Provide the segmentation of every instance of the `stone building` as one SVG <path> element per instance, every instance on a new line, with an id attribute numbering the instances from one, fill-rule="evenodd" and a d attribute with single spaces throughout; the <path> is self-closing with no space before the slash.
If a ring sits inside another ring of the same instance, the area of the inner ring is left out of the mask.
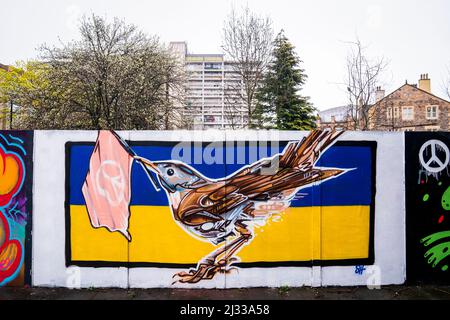
<path id="1" fill-rule="evenodd" d="M 381 87 L 377 87 L 375 94 L 375 103 L 370 107 L 369 116 L 369 130 L 386 131 L 448 131 L 450 128 L 450 102 L 442 98 L 438 97 L 431 92 L 431 81 L 427 74 L 421 74 L 418 84 L 410 84 L 406 83 L 391 93 L 387 95 Z M 352 130 L 352 122 L 348 114 L 349 108 L 343 105 L 342 107 L 332 108 L 319 112 L 319 117 L 317 121 L 318 129 L 330 128 L 338 130 Z"/>
<path id="2" fill-rule="evenodd" d="M 318 114 L 318 118 L 316 122 L 318 128 L 321 129 L 330 128 L 337 131 L 344 130 L 349 130 L 351 124 L 348 118 L 348 113 L 349 109 L 348 106 L 340 106 L 320 111 Z"/>
<path id="3" fill-rule="evenodd" d="M 427 74 L 421 74 L 418 85 L 406 83 L 402 86 L 385 97 L 380 87 L 378 88 L 377 101 L 371 109 L 370 126 L 370 130 L 403 131 L 449 131 L 449 122 L 450 102 L 431 93 L 431 81 Z"/>

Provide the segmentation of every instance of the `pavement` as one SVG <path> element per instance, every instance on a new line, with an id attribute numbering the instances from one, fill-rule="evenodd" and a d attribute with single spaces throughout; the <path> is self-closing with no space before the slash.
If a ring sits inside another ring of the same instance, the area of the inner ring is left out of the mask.
<path id="1" fill-rule="evenodd" d="M 379 289 L 369 289 L 365 287 L 327 287 L 315 288 L 307 287 L 293 288 L 287 287 L 275 288 L 216 289 L 116 289 L 112 288 L 104 289 L 84 289 L 4 287 L 0 288 L 0 300 L 450 300 L 450 286 L 384 286 Z"/>

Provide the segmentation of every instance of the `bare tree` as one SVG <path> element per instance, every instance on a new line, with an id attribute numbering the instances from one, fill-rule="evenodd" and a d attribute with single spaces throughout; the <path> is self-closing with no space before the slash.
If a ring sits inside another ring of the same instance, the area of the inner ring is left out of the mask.
<path id="1" fill-rule="evenodd" d="M 223 31 L 223 39 L 222 48 L 227 58 L 231 60 L 231 65 L 235 73 L 240 76 L 240 81 L 229 81 L 227 88 L 224 88 L 226 93 L 226 100 L 225 102 L 227 116 L 233 124 L 238 117 L 243 117 L 242 108 L 251 127 L 252 115 L 255 107 L 254 102 L 255 94 L 268 64 L 270 62 L 274 35 L 271 18 L 267 17 L 261 17 L 252 12 L 247 6 L 242 11 L 238 12 L 233 8 L 230 13 L 224 24 Z"/>
<path id="2" fill-rule="evenodd" d="M 238 129 L 243 127 L 244 122 L 244 112 L 248 118 L 247 108 L 245 108 L 245 95 L 243 89 L 243 82 L 239 75 L 239 79 L 227 79 L 224 83 L 225 86 L 224 91 L 224 114 L 228 124 L 231 129 Z"/>
<path id="3" fill-rule="evenodd" d="M 384 58 L 379 58 L 373 59 L 368 57 L 366 53 L 366 49 L 358 38 L 356 41 L 350 43 L 351 48 L 348 54 L 346 63 L 347 71 L 345 83 L 347 91 L 349 104 L 347 116 L 351 123 L 353 130 L 369 130 L 370 122 L 375 115 L 374 105 L 376 88 L 379 84 L 381 75 L 385 71 L 387 64 Z"/>
<path id="4" fill-rule="evenodd" d="M 58 47 L 43 46 L 40 48 L 42 69 L 46 72 L 40 72 L 45 90 L 31 90 L 27 87 L 23 88 L 20 113 L 17 122 L 21 128 L 99 129 L 170 129 L 178 127 L 179 109 L 173 107 L 178 96 L 177 92 L 183 87 L 183 74 L 179 65 L 171 55 L 168 49 L 163 46 L 156 37 L 149 36 L 138 30 L 136 26 L 128 24 L 116 18 L 111 22 L 107 22 L 104 18 L 94 15 L 82 19 L 80 27 L 81 40 L 62 44 Z"/>
<path id="5" fill-rule="evenodd" d="M 448 98 L 450 99 L 450 67 L 448 67 L 447 70 L 447 77 L 444 81 L 443 84 L 443 88 Z"/>

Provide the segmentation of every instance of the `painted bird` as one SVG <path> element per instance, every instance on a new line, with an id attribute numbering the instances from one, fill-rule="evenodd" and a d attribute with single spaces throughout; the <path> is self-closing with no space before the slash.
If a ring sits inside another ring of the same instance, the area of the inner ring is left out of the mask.
<path id="1" fill-rule="evenodd" d="M 137 156 L 133 156 L 157 175 L 159 182 L 168 196 L 174 219 L 185 229 L 196 236 L 221 246 L 198 262 L 197 267 L 174 275 L 181 283 L 195 283 L 205 279 L 211 279 L 219 272 L 229 272 L 231 264 L 239 260 L 234 255 L 253 238 L 253 223 L 266 221 L 271 215 L 283 212 L 287 208 L 298 191 L 314 183 L 320 183 L 345 173 L 346 169 L 314 167 L 321 154 L 334 143 L 341 132 L 327 131 L 313 131 L 299 142 L 290 142 L 281 153 L 271 158 L 262 159 L 237 171 L 226 177 L 219 179 L 209 179 L 185 163 L 173 160 L 165 161 L 153 161 Z"/>

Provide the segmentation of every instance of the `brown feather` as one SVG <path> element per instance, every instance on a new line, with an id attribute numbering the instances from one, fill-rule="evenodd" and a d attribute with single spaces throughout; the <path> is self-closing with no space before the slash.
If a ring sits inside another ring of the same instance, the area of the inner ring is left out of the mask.
<path id="1" fill-rule="evenodd" d="M 190 224 L 197 224 L 217 221 L 221 215 L 235 208 L 245 202 L 260 199 L 265 197 L 272 198 L 288 190 L 293 190 L 341 174 L 344 170 L 334 169 L 320 169 L 314 168 L 314 164 L 323 150 L 327 148 L 341 133 L 337 132 L 316 130 L 299 142 L 288 144 L 280 158 L 278 171 L 272 175 L 261 175 L 259 169 L 263 166 L 263 162 L 258 162 L 238 172 L 233 176 L 226 179 L 208 184 L 192 190 L 182 199 L 176 211 L 177 218 Z M 252 213 L 253 202 L 249 202 L 244 209 L 245 213 Z"/>

